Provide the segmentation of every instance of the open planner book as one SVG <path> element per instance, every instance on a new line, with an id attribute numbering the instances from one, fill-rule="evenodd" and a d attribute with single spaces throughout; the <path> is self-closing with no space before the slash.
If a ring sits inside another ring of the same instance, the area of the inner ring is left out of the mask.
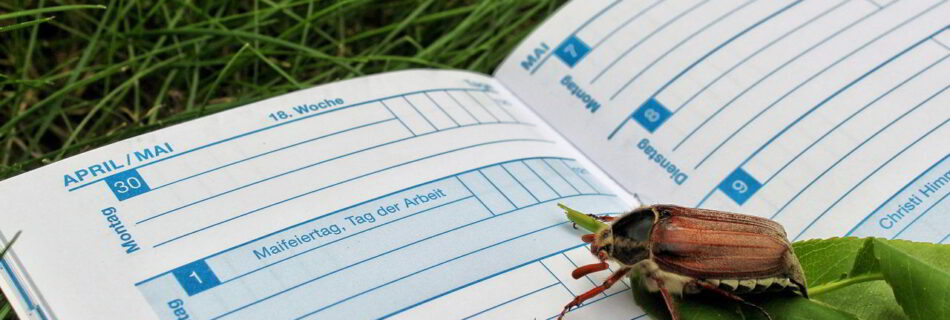
<path id="1" fill-rule="evenodd" d="M 22 234 L 1 262 L 2 289 L 23 319 L 173 319 L 552 318 L 574 297 L 606 279 L 607 271 L 574 281 L 569 271 L 594 260 L 556 202 L 592 214 L 622 213 L 637 206 L 633 193 L 645 202 L 704 207 L 769 217 L 785 225 L 790 240 L 850 235 L 944 242 L 950 229 L 950 143 L 950 29 L 948 1 L 576 1 L 566 5 L 520 45 L 493 76 L 456 71 L 414 70 L 363 77 L 294 92 L 122 141 L 54 163 L 0 183 L 2 244 L 22 229 Z M 629 293 L 629 283 L 620 283 L 567 315 L 571 318 L 625 319 L 645 317 Z"/>

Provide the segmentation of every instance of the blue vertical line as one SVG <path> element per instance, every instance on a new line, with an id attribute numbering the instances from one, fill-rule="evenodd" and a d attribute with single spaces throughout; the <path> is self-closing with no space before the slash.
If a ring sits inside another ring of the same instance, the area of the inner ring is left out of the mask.
<path id="1" fill-rule="evenodd" d="M 379 102 L 383 105 L 386 110 L 390 112 L 392 116 L 400 122 L 403 126 L 405 128 L 415 137 L 416 133 L 407 126 L 401 119 L 401 118 L 396 115 L 393 112 L 384 101 L 380 100 Z"/>
<path id="2" fill-rule="evenodd" d="M 705 157 L 693 168 L 696 169 L 700 166 L 712 155 L 741 131 L 749 124 L 800 88 L 828 70 L 885 36 L 933 8 L 933 6 L 919 13 L 913 17 L 892 28 L 856 49 L 810 77 L 783 95 L 761 111 L 736 130 Z M 831 95 L 823 100 L 818 104 L 807 111 L 785 127 L 756 150 L 745 160 L 740 165 L 740 167 L 746 163 L 796 124 L 839 94 L 862 80 L 869 75 L 911 50 L 943 31 L 944 28 L 941 29 L 920 40 L 862 75 L 836 91 Z"/>
<path id="3" fill-rule="evenodd" d="M 525 161 L 521 161 L 521 163 L 527 167 L 534 175 L 538 177 L 540 181 L 541 181 L 559 197 L 563 196 L 555 189 L 542 177 L 526 162 Z"/>
<path id="4" fill-rule="evenodd" d="M 937 243 L 939 244 L 943 244 L 949 237 L 950 239 L 950 234 L 947 235 L 938 242 Z"/>
<path id="5" fill-rule="evenodd" d="M 724 20 L 754 2 L 748 1 L 724 14 L 716 19 L 700 28 L 679 42 L 637 73 L 636 75 L 621 86 L 614 94 L 610 96 L 609 100 L 613 100 L 616 97 L 631 84 L 648 70 L 652 68 L 657 63 L 684 44 L 688 42 L 696 36 L 706 31 L 713 26 Z M 719 49 L 747 31 L 747 30 L 740 33 L 712 51 L 709 52 L 691 65 L 685 70 L 676 75 L 673 79 L 664 84 L 658 92 L 670 84 L 695 65 Z M 792 5 L 799 3 L 795 2 Z"/>
<path id="6" fill-rule="evenodd" d="M 548 268 L 544 262 L 539 260 L 538 262 L 539 262 L 556 281 L 558 281 L 567 292 L 573 296 L 575 296 L 575 295 L 553 272 Z"/>
<path id="7" fill-rule="evenodd" d="M 488 95 L 489 94 L 485 91 L 478 91 L 488 99 L 504 113 L 510 117 L 514 122 L 519 122 L 521 121 L 516 118 L 504 107 L 495 101 L 495 99 Z"/>
<path id="8" fill-rule="evenodd" d="M 385 319 L 433 300 L 468 287 L 475 284 L 494 277 L 511 271 L 548 258 L 556 255 L 564 251 L 571 250 L 580 246 L 579 244 L 568 248 L 559 250 L 555 252 L 538 258 L 489 275 L 450 290 L 415 303 L 380 317 L 381 319 Z"/>
<path id="9" fill-rule="evenodd" d="M 579 31 L 601 16 L 604 13 L 609 10 L 617 4 L 623 0 L 616 0 L 599 11 L 588 19 L 574 30 L 568 37 L 576 35 Z M 535 74 L 536 71 L 549 59 L 553 52 L 553 50 L 549 50 L 549 51 L 530 72 L 531 75 Z"/>
<path id="10" fill-rule="evenodd" d="M 434 154 L 422 157 L 356 176 L 296 195 L 289 198 L 254 209 L 198 229 L 172 238 L 152 246 L 155 248 L 211 228 L 234 220 L 299 198 L 311 194 L 333 187 L 359 179 L 373 175 L 387 170 L 432 158 L 457 151 L 464 150 L 480 146 L 492 144 L 519 141 L 529 141 L 555 143 L 551 141 L 536 139 L 507 139 L 481 143 Z"/>
<path id="11" fill-rule="evenodd" d="M 402 96 L 403 100 L 407 102 L 416 112 L 418 114 L 436 131 L 439 131 L 439 129 L 431 123 L 427 117 L 420 112 L 412 102 L 408 100 L 407 96 Z"/>
<path id="12" fill-rule="evenodd" d="M 501 122 L 499 118 L 491 112 L 488 110 L 489 109 L 474 97 L 474 96 L 467 92 L 464 93 L 467 95 L 478 105 L 487 113 L 492 117 L 495 118 L 496 122 Z"/>
<path id="13" fill-rule="evenodd" d="M 620 291 L 610 294 L 605 297 L 601 297 L 596 299 L 590 300 L 581 305 L 574 309 L 572 309 L 572 311 L 576 311 L 577 310 L 593 304 L 599 302 L 608 298 L 628 291 L 630 289 L 625 289 Z M 546 319 L 551 320 L 558 317 L 559 315 L 560 314 L 556 314 Z M 635 319 L 642 317 L 647 315 L 645 314 L 642 315 L 637 317 L 632 318 Z"/>
<path id="14" fill-rule="evenodd" d="M 611 276 L 615 271 L 613 268 L 608 265 L 608 266 L 607 270 L 611 273 Z M 622 281 L 618 281 L 618 283 L 622 283 L 625 287 L 630 288 L 632 288 L 631 287 Z M 589 252 L 591 248 L 589 244 L 584 246 Z M 617 214 L 615 213 L 604 213 L 602 214 L 610 215 Z"/>
<path id="15" fill-rule="evenodd" d="M 845 236 L 851 236 L 854 231 L 855 231 L 871 217 L 874 213 L 879 211 L 885 205 L 892 200 L 918 180 L 927 173 L 949 158 L 950 158 L 950 154 L 948 154 L 942 158 L 938 161 L 933 164 L 927 169 L 922 172 L 912 179 L 890 197 L 884 201 L 878 206 L 873 210 L 863 219 L 850 230 Z"/>
<path id="16" fill-rule="evenodd" d="M 934 208 L 946 198 L 950 196 L 950 192 L 936 201 L 933 205 L 923 212 L 913 220 L 909 223 L 896 234 L 890 239 L 894 239 L 898 237 L 912 225 Z"/>
<path id="17" fill-rule="evenodd" d="M 563 180 L 564 180 L 567 185 L 571 186 L 571 188 L 575 190 L 578 194 L 584 194 L 581 192 L 569 181 L 559 172 L 544 159 L 540 159 L 540 161 L 544 163 Z"/>
<path id="18" fill-rule="evenodd" d="M 470 319 L 489 311 L 490 311 L 520 299 L 534 294 L 547 289 L 554 286 L 558 285 L 559 281 L 543 287 L 521 295 L 517 297 L 508 300 L 488 308 L 466 317 L 462 319 L 465 320 Z"/>
<path id="19" fill-rule="evenodd" d="M 797 240 L 803 234 L 829 211 L 858 187 L 884 167 L 907 150 L 926 137 L 947 123 L 950 119 L 947 119 L 920 137 L 904 148 L 866 176 L 833 203 L 798 234 L 793 241 Z"/>
<path id="20" fill-rule="evenodd" d="M 596 193 L 601 193 L 599 192 L 601 191 L 596 188 L 583 177 L 582 175 L 575 171 L 571 169 L 567 162 L 562 159 L 561 160 L 562 164 L 585 184 L 589 187 Z"/>
<path id="21" fill-rule="evenodd" d="M 520 162 L 526 160 L 540 159 L 544 157 L 532 157 L 505 161 L 470 169 L 413 185 L 381 195 L 356 203 L 354 203 L 330 212 L 312 217 L 307 220 L 301 221 L 283 228 L 257 237 L 232 246 L 231 247 L 203 257 L 196 260 L 208 260 L 226 253 L 234 251 L 260 240 L 266 238 L 285 232 L 292 229 L 357 207 L 372 202 L 399 194 L 416 188 L 422 186 L 445 181 L 451 179 L 460 175 L 473 172 L 478 169 L 485 168 L 505 163 Z M 138 286 L 156 279 L 164 275 L 171 273 L 171 270 L 158 274 L 136 283 L 133 285 Z M 469 196 L 435 206 L 422 211 L 429 210 L 475 196 Z M 558 198 L 561 199 L 580 196 L 578 195 L 564 196 Z M 616 197 L 616 195 L 610 194 L 605 194 L 605 196 Z M 545 200 L 546 203 L 557 199 Z M 394 221 L 405 218 L 406 216 L 392 221 Z M 370 229 L 357 232 L 357 234 L 362 232 Z"/>
<path id="22" fill-rule="evenodd" d="M 932 41 L 944 48 L 948 50 L 950 50 L 950 46 L 948 46 L 943 43 L 937 39 L 935 38 L 932 39 Z"/>
<path id="23" fill-rule="evenodd" d="M 354 130 L 359 129 L 394 120 L 398 118 L 388 118 L 390 119 L 381 120 L 365 124 L 326 134 L 316 137 L 308 139 L 282 147 L 230 162 L 226 164 L 222 165 L 187 176 L 164 184 L 151 188 L 151 191 L 157 190 L 186 180 L 218 170 L 243 162 L 257 158 L 280 151 L 325 138 Z M 135 223 L 137 224 L 143 222 L 143 221 Z"/>
<path id="24" fill-rule="evenodd" d="M 367 293 L 416 275 L 423 272 L 436 268 L 443 265 L 483 251 L 533 234 L 559 226 L 568 223 L 566 222 L 563 222 L 552 225 L 517 236 L 504 240 L 482 248 L 469 252 L 419 270 L 382 284 L 366 290 L 341 300 L 335 302 L 316 310 L 303 315 L 296 319 L 300 319 L 315 314 L 349 300 Z"/>
<path id="25" fill-rule="evenodd" d="M 283 176 L 339 159 L 359 153 L 394 144 L 411 139 L 416 136 L 411 137 L 407 137 L 385 142 L 374 146 L 368 147 L 330 158 L 318 161 L 310 164 L 283 172 L 276 175 L 254 181 L 247 184 L 230 189 L 189 203 L 169 210 L 143 220 L 138 221 L 136 224 L 147 221 L 159 216 L 165 215 L 208 200 L 242 189 L 267 181 Z M 445 130 L 451 130 L 464 127 L 481 125 L 479 124 L 470 124 L 454 128 L 450 128 Z M 438 132 L 434 131 L 421 134 L 420 136 L 435 134 Z"/>
<path id="26" fill-rule="evenodd" d="M 499 166 L 516 182 L 524 189 L 528 192 L 528 194 L 538 203 L 541 201 L 529 190 L 531 189 L 526 188 L 524 184 L 516 177 L 515 177 L 503 164 Z"/>
<path id="27" fill-rule="evenodd" d="M 760 53 L 770 48 L 775 44 L 793 34 L 808 25 L 834 11 L 850 1 L 848 0 L 844 0 L 831 8 L 826 10 L 818 15 L 813 17 L 771 41 L 764 46 L 758 49 L 735 64 L 725 71 L 720 73 L 717 77 L 708 83 L 690 97 L 671 113 L 675 114 L 695 99 L 699 95 L 711 86 L 743 64 Z M 682 140 L 678 145 L 671 150 L 675 151 L 682 143 Z"/>
<path id="28" fill-rule="evenodd" d="M 503 192 L 480 170 L 476 171 L 484 178 L 502 195 L 515 209 L 519 209 L 519 207 L 512 202 L 507 196 L 504 192 Z"/>
<path id="29" fill-rule="evenodd" d="M 430 91 L 470 91 L 475 89 L 467 88 L 445 88 L 441 89 L 433 89 L 421 90 L 378 98 L 359 102 L 344 106 L 339 106 L 334 109 L 285 120 L 278 123 L 247 131 L 208 143 L 164 157 L 127 169 L 129 170 L 141 168 L 152 165 L 172 159 L 194 152 L 253 135 L 283 126 L 328 114 L 374 103 L 398 97 L 409 94 L 413 94 Z M 68 189 L 71 192 L 101 181 L 102 181 L 110 176 L 105 176 Z"/>
<path id="30" fill-rule="evenodd" d="M 0 266 L 7 274 L 19 294 L 28 308 L 33 309 L 35 305 L 33 303 L 26 291 L 14 273 L 10 265 L 6 262 L 6 258 L 2 258 L 4 259 L 0 259 Z"/>
<path id="31" fill-rule="evenodd" d="M 637 19 L 644 14 L 651 10 L 656 6 L 663 2 L 662 0 L 658 0 L 654 2 L 654 3 L 643 9 L 636 14 L 630 18 L 626 20 L 618 26 L 612 30 L 603 38 L 596 43 L 591 47 L 591 52 L 598 47 L 603 43 L 614 35 L 621 29 L 625 27 Z"/>
<path id="32" fill-rule="evenodd" d="M 450 97 L 455 103 L 473 119 L 476 123 L 481 124 L 481 121 L 476 117 L 463 105 L 453 96 L 452 96 L 450 92 L 446 91 L 446 95 Z"/>
<path id="33" fill-rule="evenodd" d="M 496 214 L 489 208 L 485 204 L 462 180 L 456 175 L 455 177 L 456 179 L 478 202 L 493 216 Z"/>
<path id="34" fill-rule="evenodd" d="M 918 72 L 882 94 L 858 110 L 853 113 L 848 117 L 840 122 L 835 126 L 813 142 L 781 167 L 762 184 L 763 186 L 767 184 L 787 167 L 819 142 L 857 115 L 897 89 L 901 87 L 918 76 L 949 57 L 950 55 L 945 55 L 945 56 Z"/>
<path id="35" fill-rule="evenodd" d="M 441 111 L 457 126 L 461 125 L 447 112 L 442 108 L 438 102 L 431 98 L 431 96 L 424 92 L 423 94 Z"/>
<path id="36" fill-rule="evenodd" d="M 769 72 L 760 78 L 748 87 L 744 89 L 737 95 L 706 118 L 681 141 L 676 145 L 681 145 L 694 134 L 728 107 L 751 90 L 755 88 L 761 83 L 800 58 L 825 43 L 850 29 L 861 22 L 881 12 L 881 10 L 876 10 L 863 16 L 859 19 L 849 24 L 840 30 L 837 31 L 808 48 Z"/>
<path id="37" fill-rule="evenodd" d="M 634 43 L 634 45 L 630 47 L 623 52 L 596 75 L 591 80 L 590 84 L 593 84 L 597 80 L 617 63 L 646 41 L 652 38 L 654 35 L 663 30 L 668 26 L 676 22 L 681 18 L 709 1 L 710 0 L 705 0 L 696 4 L 663 23 L 663 24 L 643 38 Z"/>
<path id="38" fill-rule="evenodd" d="M 857 146 L 852 149 L 826 169 L 809 183 L 787 202 L 769 218 L 773 219 L 783 211 L 789 204 L 795 200 L 805 191 L 841 162 L 874 138 L 879 134 L 890 127 L 892 125 L 931 100 L 949 88 L 950 86 L 947 86 L 940 90 L 898 117 L 877 131 Z"/>
<path id="39" fill-rule="evenodd" d="M 473 198 L 478 199 L 473 195 L 464 197 L 444 203 L 410 214 L 373 226 L 319 245 L 293 254 L 250 270 L 236 275 L 230 278 L 222 279 L 220 285 L 224 285 L 263 270 L 288 261 L 313 251 L 327 247 L 365 233 L 370 232 L 403 220 L 433 211 L 440 208 L 444 207 Z M 330 216 L 345 210 L 336 211 L 332 213 L 321 216 L 313 220 Z M 135 285 L 137 286 L 145 282 L 140 282 Z M 207 258 L 197 260 L 206 260 L 211 257 Z M 253 242 L 261 238 L 250 241 Z"/>

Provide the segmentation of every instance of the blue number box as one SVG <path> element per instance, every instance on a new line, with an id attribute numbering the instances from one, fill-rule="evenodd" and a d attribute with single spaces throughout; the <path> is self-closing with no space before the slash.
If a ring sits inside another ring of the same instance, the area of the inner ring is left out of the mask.
<path id="1" fill-rule="evenodd" d="M 106 177 L 104 180 L 118 200 L 122 201 L 144 193 L 150 191 L 150 187 L 141 176 L 135 168 Z"/>
<path id="2" fill-rule="evenodd" d="M 575 65 L 585 56 L 590 52 L 590 47 L 585 43 L 573 35 L 563 41 L 555 50 L 554 54 L 567 65 L 571 67 Z"/>
<path id="3" fill-rule="evenodd" d="M 743 204 L 762 187 L 761 183 L 741 168 L 738 168 L 719 184 L 718 188 L 739 205 Z"/>
<path id="4" fill-rule="evenodd" d="M 199 260 L 172 270 L 172 273 L 178 282 L 189 296 L 192 296 L 206 290 L 213 288 L 221 283 L 204 260 Z"/>
<path id="5" fill-rule="evenodd" d="M 638 123 L 648 131 L 652 133 L 664 123 L 672 114 L 664 105 L 655 99 L 651 98 L 642 104 L 632 115 L 632 119 Z"/>

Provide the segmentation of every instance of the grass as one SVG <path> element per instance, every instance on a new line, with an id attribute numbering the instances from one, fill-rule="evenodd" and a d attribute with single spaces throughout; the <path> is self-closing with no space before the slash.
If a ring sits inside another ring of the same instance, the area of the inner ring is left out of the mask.
<path id="1" fill-rule="evenodd" d="M 388 1 L 346 0 L 329 2 L 308 0 L 194 1 L 185 0 L 121 1 L 113 0 L 100 3 L 75 3 L 71 1 L 13 0 L 0 2 L 0 151 L 0 180 L 81 152 L 159 128 L 284 93 L 342 79 L 406 68 L 455 68 L 490 73 L 525 35 L 562 4 L 564 0 L 404 0 Z M 4 298 L 0 305 L 0 319 L 14 318 Z"/>

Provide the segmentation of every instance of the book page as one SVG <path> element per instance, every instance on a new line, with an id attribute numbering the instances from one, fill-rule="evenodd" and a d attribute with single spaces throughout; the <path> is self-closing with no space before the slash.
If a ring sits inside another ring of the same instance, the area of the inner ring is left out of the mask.
<path id="1" fill-rule="evenodd" d="M 467 72 L 418 70 L 366 77 L 294 92 L 119 142 L 58 162 L 0 183 L 3 245 L 20 229 L 23 233 L 2 261 L 2 288 L 24 319 L 319 319 L 552 317 L 572 298 L 604 280 L 607 273 L 573 280 L 569 270 L 595 260 L 556 204 L 560 202 L 589 213 L 615 213 L 629 210 L 631 203 L 584 161 L 575 151 L 491 78 Z M 578 311 L 629 316 L 643 315 L 623 293 L 630 287 L 620 283 Z"/>
<path id="2" fill-rule="evenodd" d="M 627 190 L 640 194 L 646 203 L 668 203 L 720 209 L 768 217 L 783 224 L 791 240 L 848 235 L 899 238 L 932 242 L 947 242 L 950 231 L 950 181 L 950 124 L 950 91 L 950 29 L 950 3 L 943 1 L 842 0 L 834 1 L 574 1 L 560 10 L 513 52 L 495 76 Z"/>

